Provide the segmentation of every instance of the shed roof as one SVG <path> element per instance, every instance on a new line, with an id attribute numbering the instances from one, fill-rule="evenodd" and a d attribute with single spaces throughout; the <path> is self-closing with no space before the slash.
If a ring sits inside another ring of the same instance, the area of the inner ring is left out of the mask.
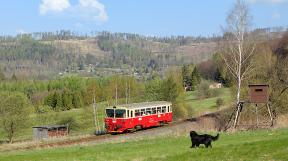
<path id="1" fill-rule="evenodd" d="M 115 107 L 118 108 L 136 109 L 144 108 L 155 107 L 164 106 L 168 106 L 172 105 L 172 103 L 165 101 L 155 101 L 153 102 L 148 102 L 134 103 L 128 104 L 116 105 Z M 109 108 L 113 108 L 113 107 L 109 107 Z"/>
<path id="2" fill-rule="evenodd" d="M 67 128 L 67 125 L 43 125 L 39 126 L 35 126 L 31 128 L 39 128 L 48 129 L 61 128 Z"/>

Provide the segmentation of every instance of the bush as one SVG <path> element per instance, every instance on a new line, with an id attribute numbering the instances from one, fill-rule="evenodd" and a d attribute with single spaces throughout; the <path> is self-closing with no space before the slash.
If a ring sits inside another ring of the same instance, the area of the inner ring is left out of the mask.
<path id="1" fill-rule="evenodd" d="M 172 107 L 174 120 L 175 119 L 178 120 L 182 119 L 186 119 L 192 117 L 193 113 L 193 109 L 183 101 L 179 98 L 173 103 Z"/>
<path id="2" fill-rule="evenodd" d="M 218 98 L 216 101 L 216 105 L 218 109 L 222 106 L 224 105 L 224 100 L 222 98 Z"/>
<path id="3" fill-rule="evenodd" d="M 45 113 L 53 111 L 51 106 L 45 105 L 40 105 L 35 107 L 35 112 L 40 114 L 41 113 Z"/>
<path id="4" fill-rule="evenodd" d="M 58 123 L 60 125 L 67 125 L 68 127 L 68 131 L 71 132 L 69 131 L 74 130 L 80 127 L 79 126 L 79 125 L 76 119 L 72 116 L 65 116 L 67 117 L 63 117 Z"/>
<path id="5" fill-rule="evenodd" d="M 200 85 L 198 87 L 198 92 L 197 94 L 199 99 L 209 98 L 213 97 L 217 97 L 221 95 L 222 91 L 221 89 L 211 89 L 209 88 L 210 84 L 210 82 L 208 81 L 201 81 Z"/>

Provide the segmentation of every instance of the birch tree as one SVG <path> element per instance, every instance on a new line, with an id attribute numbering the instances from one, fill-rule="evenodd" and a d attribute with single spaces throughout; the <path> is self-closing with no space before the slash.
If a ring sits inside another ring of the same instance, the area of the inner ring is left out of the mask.
<path id="1" fill-rule="evenodd" d="M 224 46 L 221 48 L 224 49 L 221 55 L 229 71 L 235 79 L 237 83 L 237 94 L 236 98 L 237 104 L 240 102 L 241 90 L 242 81 L 248 78 L 253 69 L 252 63 L 250 63 L 251 59 L 250 59 L 254 52 L 255 45 L 253 43 L 249 34 L 249 28 L 252 17 L 250 16 L 249 11 L 248 5 L 242 0 L 237 0 L 230 12 L 229 12 L 226 20 L 227 24 L 227 29 L 225 29 L 224 40 L 222 42 Z"/>
<path id="2" fill-rule="evenodd" d="M 235 129 L 239 115 L 241 107 L 240 103 L 241 89 L 242 81 L 248 78 L 253 69 L 253 65 L 251 62 L 251 56 L 253 55 L 255 46 L 251 38 L 251 34 L 249 34 L 249 26 L 250 28 L 252 18 L 249 12 L 249 8 L 247 4 L 244 0 L 237 0 L 228 14 L 226 19 L 227 25 L 227 29 L 225 29 L 224 39 L 222 42 L 223 46 L 222 47 L 223 50 L 221 55 L 228 69 L 231 74 L 235 79 L 237 84 L 237 88 L 236 101 L 237 105 L 236 114 L 234 122 L 234 127 Z"/>

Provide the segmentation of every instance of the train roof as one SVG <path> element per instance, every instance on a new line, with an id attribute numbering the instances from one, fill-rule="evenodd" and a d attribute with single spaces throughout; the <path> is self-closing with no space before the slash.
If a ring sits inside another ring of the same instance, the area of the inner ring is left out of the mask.
<path id="1" fill-rule="evenodd" d="M 135 109 L 147 108 L 151 107 L 152 109 L 152 107 L 167 106 L 172 105 L 172 103 L 171 102 L 163 101 L 155 101 L 153 102 L 146 102 L 136 103 L 126 104 L 118 105 L 114 106 L 117 108 L 115 109 L 120 108 Z M 112 108 L 114 107 L 110 107 L 108 108 Z"/>

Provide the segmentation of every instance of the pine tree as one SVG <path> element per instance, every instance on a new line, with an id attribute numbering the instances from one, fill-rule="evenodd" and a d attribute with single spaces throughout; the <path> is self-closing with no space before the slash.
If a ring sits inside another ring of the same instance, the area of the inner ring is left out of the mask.
<path id="1" fill-rule="evenodd" d="M 54 94 L 54 99 L 56 103 L 55 106 L 55 110 L 58 111 L 63 110 L 63 102 L 62 95 L 60 93 L 56 92 Z"/>
<path id="2" fill-rule="evenodd" d="M 220 83 L 224 83 L 224 80 L 220 71 L 219 67 L 217 67 L 214 78 L 214 80 Z"/>
<path id="3" fill-rule="evenodd" d="M 80 92 L 75 92 L 73 95 L 72 103 L 74 108 L 81 108 L 85 105 L 83 105 L 83 101 L 82 96 Z"/>
<path id="4" fill-rule="evenodd" d="M 184 65 L 182 68 L 182 72 L 183 86 L 191 86 L 191 81 L 192 81 L 190 76 L 191 74 L 191 65 Z"/>
<path id="5" fill-rule="evenodd" d="M 197 69 L 197 67 L 194 67 L 194 69 L 191 75 L 191 84 L 192 90 L 196 90 L 197 86 L 199 85 L 201 81 L 201 77 Z"/>
<path id="6" fill-rule="evenodd" d="M 55 98 L 55 93 L 50 93 L 44 100 L 44 105 L 50 106 L 52 110 L 57 110 L 55 109 L 56 107 L 57 102 Z"/>
<path id="7" fill-rule="evenodd" d="M 62 92 L 63 106 L 63 110 L 69 110 L 73 108 L 72 99 L 71 94 L 68 90 L 64 90 L 63 94 Z"/>

